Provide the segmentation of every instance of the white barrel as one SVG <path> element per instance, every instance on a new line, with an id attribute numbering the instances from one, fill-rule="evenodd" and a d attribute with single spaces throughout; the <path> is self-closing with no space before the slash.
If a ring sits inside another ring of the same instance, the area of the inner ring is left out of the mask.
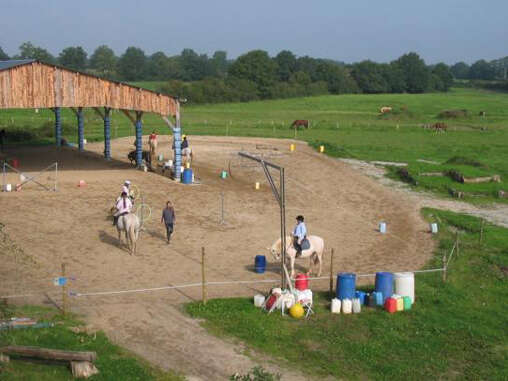
<path id="1" fill-rule="evenodd" d="M 414 273 L 407 272 L 405 273 L 394 273 L 395 287 L 395 294 L 402 296 L 400 297 L 406 296 L 410 297 L 413 304 L 414 302 Z"/>
<path id="2" fill-rule="evenodd" d="M 360 299 L 358 298 L 353 298 L 352 301 L 352 309 L 353 313 L 360 313 L 361 311 L 361 306 Z"/>
<path id="3" fill-rule="evenodd" d="M 343 299 L 342 302 L 342 312 L 345 314 L 351 314 L 352 310 L 352 303 L 351 299 Z"/>
<path id="4" fill-rule="evenodd" d="M 263 303 L 264 303 L 265 299 L 264 295 L 258 294 L 254 296 L 254 303 L 255 307 L 262 307 Z"/>
<path id="5" fill-rule="evenodd" d="M 10 183 L 5 185 L 4 191 L 9 192 L 13 191 L 12 190 L 12 186 Z"/>
<path id="6" fill-rule="evenodd" d="M 380 222 L 379 225 L 379 232 L 383 234 L 387 233 L 386 232 L 386 223 L 384 222 Z"/>
<path id="7" fill-rule="evenodd" d="M 437 223 L 434 223 L 430 224 L 430 229 L 433 234 L 439 233 L 438 232 L 438 225 Z"/>
<path id="8" fill-rule="evenodd" d="M 331 312 L 336 314 L 340 314 L 341 307 L 341 303 L 340 299 L 336 298 L 333 298 L 331 302 Z"/>

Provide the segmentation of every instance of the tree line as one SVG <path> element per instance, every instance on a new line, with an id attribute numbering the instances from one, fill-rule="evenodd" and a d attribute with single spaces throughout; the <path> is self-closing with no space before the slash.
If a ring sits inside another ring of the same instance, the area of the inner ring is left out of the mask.
<path id="1" fill-rule="evenodd" d="M 231 102 L 330 94 L 357 93 L 420 93 L 434 91 L 448 91 L 457 75 L 456 66 L 462 63 L 450 67 L 443 63 L 429 66 L 415 52 L 408 53 L 389 63 L 378 63 L 368 60 L 348 65 L 342 62 L 305 56 L 299 57 L 287 50 L 283 50 L 273 57 L 263 50 L 250 51 L 234 60 L 228 59 L 226 51 L 216 51 L 211 56 L 196 53 L 193 49 L 184 49 L 179 55 L 169 56 L 160 51 L 148 56 L 139 47 L 128 47 L 122 55 L 117 56 L 112 49 L 105 45 L 98 46 L 90 56 L 82 47 L 65 47 L 56 58 L 45 49 L 34 45 L 30 42 L 24 42 L 19 48 L 19 53 L 11 59 L 22 59 L 31 58 L 100 76 L 108 79 L 126 81 L 162 81 L 157 91 L 175 96 L 187 98 L 193 103 Z M 0 60 L 10 58 L 0 49 Z M 475 62 L 469 69 L 468 73 L 477 71 Z"/>

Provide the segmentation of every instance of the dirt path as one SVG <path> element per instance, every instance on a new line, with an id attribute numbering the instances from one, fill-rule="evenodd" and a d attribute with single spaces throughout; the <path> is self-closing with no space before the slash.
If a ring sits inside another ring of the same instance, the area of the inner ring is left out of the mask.
<path id="1" fill-rule="evenodd" d="M 377 162 L 371 163 L 354 159 L 340 159 L 338 160 L 346 163 L 356 170 L 399 192 L 401 192 L 408 196 L 422 207 L 426 207 L 438 209 L 449 210 L 454 212 L 467 214 L 483 218 L 490 222 L 504 227 L 508 227 L 508 205 L 502 204 L 494 204 L 487 206 L 478 206 L 461 201 L 439 198 L 435 195 L 427 192 L 415 192 L 407 185 L 401 182 L 390 179 L 385 176 L 386 171 L 383 165 L 375 165 Z"/>
<path id="2" fill-rule="evenodd" d="M 190 142 L 196 154 L 193 169 L 201 185 L 190 186 L 176 183 L 157 174 L 135 170 L 126 161 L 126 153 L 132 149 L 132 137 L 112 141 L 113 161 L 107 162 L 101 158 L 102 144 L 88 144 L 86 153 L 80 154 L 70 149 L 57 150 L 51 147 L 30 147 L 11 150 L 10 155 L 19 158 L 23 172 L 33 173 L 56 160 L 59 164 L 58 192 L 47 192 L 30 183 L 20 192 L 0 193 L 1 221 L 9 235 L 32 260 L 22 262 L 6 257 L 0 268 L 0 296 L 14 293 L 31 294 L 24 302 L 59 304 L 59 291 L 51 283 L 52 278 L 59 275 L 61 262 L 67 262 L 67 273 L 77 278 L 70 287 L 74 292 L 87 293 L 149 288 L 200 282 L 201 247 L 206 247 L 208 281 L 275 279 L 274 283 L 209 287 L 209 297 L 251 296 L 278 284 L 280 266 L 267 257 L 269 264 L 266 274 L 257 274 L 252 271 L 255 254 L 266 254 L 266 248 L 279 236 L 279 212 L 263 173 L 259 167 L 238 157 L 240 150 L 264 156 L 286 168 L 287 223 L 292 228 L 296 214 L 304 214 L 311 233 L 324 237 L 327 250 L 324 260 L 324 275 L 329 273 L 329 249 L 334 247 L 336 255 L 334 273 L 341 271 L 362 272 L 411 270 L 421 267 L 432 254 L 433 242 L 419 211 L 420 205 L 409 195 L 387 188 L 343 163 L 315 152 L 304 143 L 298 142 L 296 152 L 289 153 L 289 141 L 273 139 L 209 137 L 191 137 Z M 164 368 L 177 370 L 195 379 L 210 380 L 223 379 L 235 372 L 246 372 L 257 363 L 275 371 L 282 369 L 257 354 L 245 356 L 242 345 L 221 340 L 206 333 L 199 323 L 181 313 L 180 304 L 201 299 L 199 286 L 181 289 L 102 296 L 71 297 L 71 311 L 83 314 L 87 322 L 103 330 L 116 342 Z M 139 256 L 130 256 L 118 241 L 107 212 L 126 178 L 142 190 L 145 203 L 153 208 L 153 217 L 147 221 L 139 242 Z M 177 217 L 174 238 L 169 247 L 164 241 L 164 230 L 160 222 L 160 211 L 167 199 L 174 201 Z M 171 155 L 169 138 L 161 136 L 160 151 L 167 157 Z M 380 220 L 388 222 L 388 234 L 382 235 L 376 231 Z M 308 379 L 308 377 L 294 374 L 284 366 L 285 379 Z M 311 286 L 314 290 L 327 289 L 327 281 L 314 281 Z M 224 224 L 221 223 L 220 194 L 225 197 Z M 220 170 L 230 168 L 232 173 L 227 179 L 219 179 Z M 7 180 L 14 184 L 20 180 L 12 173 Z M 85 180 L 87 187 L 77 187 L 79 180 Z M 49 175 L 43 175 L 39 180 L 50 182 Z M 261 182 L 261 190 L 255 190 L 255 181 Z M 306 261 L 296 268 L 306 269 Z"/>

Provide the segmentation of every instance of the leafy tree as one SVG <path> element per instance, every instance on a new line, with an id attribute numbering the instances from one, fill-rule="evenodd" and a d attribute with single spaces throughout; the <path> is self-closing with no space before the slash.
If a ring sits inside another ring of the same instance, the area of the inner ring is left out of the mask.
<path id="1" fill-rule="evenodd" d="M 337 64 L 328 62 L 321 60 L 316 69 L 316 74 L 317 80 L 325 81 L 328 86 L 328 91 L 333 94 L 350 93 L 354 93 L 359 92 L 359 88 L 356 82 L 347 69 Z"/>
<path id="2" fill-rule="evenodd" d="M 275 56 L 274 60 L 277 64 L 277 73 L 279 81 L 288 81 L 292 73 L 295 72 L 297 64 L 296 56 L 292 52 L 287 50 L 283 50 Z"/>
<path id="3" fill-rule="evenodd" d="M 267 52 L 262 50 L 254 50 L 237 58 L 237 59 L 231 66 L 229 70 L 230 75 L 239 79 L 245 79 L 256 83 L 258 95 L 262 98 L 268 98 L 270 94 L 270 88 L 276 81 L 276 63 L 272 60 L 270 58 Z"/>
<path id="4" fill-rule="evenodd" d="M 144 51 L 139 48 L 133 47 L 128 47 L 125 52 L 120 58 L 118 62 L 118 71 L 122 79 L 129 81 L 139 80 L 143 79 L 145 74 L 146 68 L 146 62 L 147 60 Z"/>
<path id="5" fill-rule="evenodd" d="M 9 60 L 9 56 L 5 53 L 1 47 L 0 48 L 0 60 Z"/>
<path id="6" fill-rule="evenodd" d="M 428 88 L 430 75 L 429 70 L 425 64 L 424 60 L 420 58 L 418 54 L 412 52 L 402 56 L 397 60 L 395 62 L 402 71 L 406 86 L 406 91 L 409 93 L 423 93 Z"/>
<path id="7" fill-rule="evenodd" d="M 87 63 L 87 54 L 84 49 L 80 46 L 76 47 L 68 47 L 62 50 L 62 51 L 59 55 L 58 59 L 58 63 L 63 66 L 73 69 L 78 70 L 85 70 Z"/>
<path id="8" fill-rule="evenodd" d="M 367 60 L 353 65 L 352 76 L 356 81 L 360 89 L 365 93 L 385 93 L 389 91 L 389 86 L 383 74 L 383 70 L 381 65 L 371 61 Z"/>
<path id="9" fill-rule="evenodd" d="M 495 79 L 495 71 L 494 67 L 484 60 L 479 60 L 471 65 L 469 72 L 469 78 L 472 79 L 491 80 Z"/>
<path id="10" fill-rule="evenodd" d="M 214 76 L 216 76 L 220 78 L 224 78 L 226 76 L 229 64 L 227 58 L 227 52 L 225 51 L 215 51 L 211 60 L 212 60 L 212 64 L 214 72 Z"/>
<path id="11" fill-rule="evenodd" d="M 110 78 L 114 78 L 116 75 L 116 70 L 117 58 L 113 50 L 106 45 L 102 45 L 97 47 L 91 57 L 89 63 L 91 68 L 99 75 L 104 76 Z"/>
<path id="12" fill-rule="evenodd" d="M 308 56 L 304 56 L 297 59 L 296 67 L 295 70 L 304 72 L 308 74 L 313 82 L 318 80 L 317 68 L 318 66 L 319 61 L 315 59 Z"/>
<path id="13" fill-rule="evenodd" d="M 387 91 L 391 93 L 401 93 L 405 92 L 406 88 L 406 84 L 404 78 L 404 74 L 398 65 L 393 63 L 389 64 L 381 64 L 380 68 L 383 76 L 387 84 Z"/>
<path id="14" fill-rule="evenodd" d="M 213 71 L 213 66 L 208 58 L 206 54 L 199 55 L 191 49 L 184 49 L 180 56 L 180 63 L 182 72 L 182 76 L 184 80 L 191 81 L 195 81 L 200 80 L 208 76 L 212 75 Z"/>
<path id="15" fill-rule="evenodd" d="M 432 70 L 432 74 L 436 76 L 441 80 L 437 83 L 438 87 L 434 86 L 435 89 L 439 91 L 448 91 L 453 84 L 453 76 L 449 68 L 446 64 L 442 63 L 438 63 L 438 64 L 434 66 Z"/>
<path id="16" fill-rule="evenodd" d="M 298 84 L 304 86 L 309 86 L 312 82 L 310 75 L 308 73 L 301 71 L 297 71 L 293 73 L 289 79 L 289 82 L 293 84 Z"/>
<path id="17" fill-rule="evenodd" d="M 34 59 L 42 61 L 48 63 L 52 64 L 56 63 L 54 56 L 50 54 L 47 50 L 40 47 L 35 46 L 30 42 L 25 42 L 20 45 L 19 49 L 20 53 L 14 58 L 21 59 Z"/>
<path id="18" fill-rule="evenodd" d="M 153 54 L 148 58 L 147 62 L 146 75 L 146 79 L 155 80 L 165 80 L 169 79 L 169 59 L 164 53 L 159 51 Z"/>
<path id="19" fill-rule="evenodd" d="M 470 66 L 463 62 L 459 62 L 451 66 L 450 70 L 453 76 L 458 79 L 467 79 L 469 78 L 469 74 Z"/>

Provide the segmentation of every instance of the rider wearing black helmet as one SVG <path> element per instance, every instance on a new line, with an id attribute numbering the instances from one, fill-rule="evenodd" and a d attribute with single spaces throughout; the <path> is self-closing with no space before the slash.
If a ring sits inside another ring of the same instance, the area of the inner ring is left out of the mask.
<path id="1" fill-rule="evenodd" d="M 302 250 L 302 246 L 301 246 L 304 239 L 306 238 L 307 232 L 306 226 L 304 222 L 304 218 L 302 215 L 298 215 L 296 218 L 297 223 L 293 231 L 293 245 L 297 251 L 296 255 L 297 257 L 301 255 Z"/>

